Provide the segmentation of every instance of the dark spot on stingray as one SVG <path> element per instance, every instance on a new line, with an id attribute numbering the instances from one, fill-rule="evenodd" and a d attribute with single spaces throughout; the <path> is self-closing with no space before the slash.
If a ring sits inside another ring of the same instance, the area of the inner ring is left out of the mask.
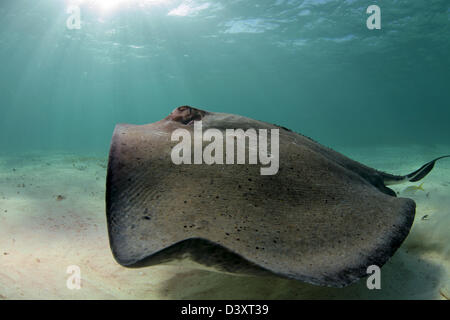
<path id="1" fill-rule="evenodd" d="M 151 220 L 152 219 L 148 216 L 144 216 L 143 219 L 147 220 Z"/>

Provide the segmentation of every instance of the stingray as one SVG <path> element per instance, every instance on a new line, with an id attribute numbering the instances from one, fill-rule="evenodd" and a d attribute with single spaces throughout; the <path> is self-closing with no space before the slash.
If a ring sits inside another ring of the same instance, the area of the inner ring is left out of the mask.
<path id="1" fill-rule="evenodd" d="M 367 275 L 367 267 L 374 265 L 381 267 L 396 251 L 408 235 L 415 216 L 415 201 L 399 197 L 386 185 L 420 180 L 430 172 L 438 158 L 426 164 L 412 173 L 404 176 L 385 173 L 363 165 L 304 136 L 282 127 L 237 115 L 209 112 L 186 106 L 175 109 L 169 116 L 160 121 L 146 125 L 118 124 L 114 130 L 109 157 L 106 191 L 106 213 L 110 245 L 114 258 L 124 267 L 137 268 L 189 260 L 201 267 L 227 273 L 250 275 L 274 275 L 323 286 L 344 287 Z M 206 164 L 200 165 L 174 164 L 170 154 L 176 143 L 171 138 L 173 131 L 182 128 L 193 132 L 195 122 L 201 120 L 204 130 L 214 128 L 223 132 L 227 129 L 279 129 L 279 171 L 273 175 L 261 175 L 259 166 L 252 164 Z"/>

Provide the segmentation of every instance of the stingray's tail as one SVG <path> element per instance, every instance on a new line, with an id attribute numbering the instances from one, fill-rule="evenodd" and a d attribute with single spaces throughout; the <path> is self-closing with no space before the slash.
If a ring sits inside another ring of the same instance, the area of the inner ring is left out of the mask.
<path id="1" fill-rule="evenodd" d="M 444 158 L 450 157 L 450 155 L 446 155 L 437 158 L 425 164 L 417 170 L 407 175 L 403 176 L 399 176 L 391 175 L 386 173 L 382 173 L 383 178 L 385 185 L 389 185 L 402 183 L 407 182 L 415 182 L 420 180 L 424 178 L 433 168 L 437 160 Z"/>

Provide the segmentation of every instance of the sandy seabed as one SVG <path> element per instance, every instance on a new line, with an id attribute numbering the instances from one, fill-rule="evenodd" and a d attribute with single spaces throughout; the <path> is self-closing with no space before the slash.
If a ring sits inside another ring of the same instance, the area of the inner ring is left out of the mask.
<path id="1" fill-rule="evenodd" d="M 319 287 L 295 281 L 271 277 L 248 277 L 228 275 L 180 266 L 162 265 L 140 269 L 127 269 L 117 264 L 113 258 L 109 247 L 105 214 L 104 193 L 107 157 L 66 153 L 47 153 L 30 152 L 22 154 L 0 155 L 0 299 L 449 299 L 450 292 L 450 159 L 444 159 L 436 164 L 435 169 L 422 181 L 425 191 L 408 192 L 404 188 L 420 183 L 399 185 L 392 188 L 401 196 L 413 198 L 417 203 L 416 217 L 411 232 L 399 250 L 381 270 L 381 290 L 368 290 L 364 279 L 343 289 Z M 450 154 L 450 146 L 411 146 L 404 147 L 334 148 L 349 157 L 375 168 L 395 174 L 407 174 L 439 155 Z M 79 266 L 81 273 L 81 290 L 69 290 L 66 284 L 70 275 L 66 273 L 68 267 L 74 265 Z"/>

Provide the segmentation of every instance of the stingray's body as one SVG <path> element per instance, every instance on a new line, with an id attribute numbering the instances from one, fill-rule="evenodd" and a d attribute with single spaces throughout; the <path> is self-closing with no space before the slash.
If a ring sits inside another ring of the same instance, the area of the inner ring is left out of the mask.
<path id="1" fill-rule="evenodd" d="M 149 125 L 118 125 L 115 130 L 110 153 L 107 183 L 107 216 L 111 248 L 117 261 L 126 267 L 143 267 L 184 258 L 188 258 L 200 264 L 224 272 L 251 274 L 274 274 L 315 284 L 340 287 L 347 285 L 366 275 L 370 265 L 382 266 L 394 253 L 409 233 L 415 214 L 415 203 L 412 199 L 399 198 L 384 184 L 413 179 L 409 176 L 394 176 L 369 168 L 317 143 L 306 137 L 274 125 L 235 115 L 207 112 L 181 106 L 165 119 Z M 279 129 L 279 172 L 275 175 L 260 175 L 260 165 L 175 165 L 171 159 L 171 150 L 177 142 L 171 142 L 171 133 L 180 127 L 193 132 L 193 120 L 202 120 L 203 129 Z M 415 172 L 415 177 L 429 173 L 431 163 Z"/>

